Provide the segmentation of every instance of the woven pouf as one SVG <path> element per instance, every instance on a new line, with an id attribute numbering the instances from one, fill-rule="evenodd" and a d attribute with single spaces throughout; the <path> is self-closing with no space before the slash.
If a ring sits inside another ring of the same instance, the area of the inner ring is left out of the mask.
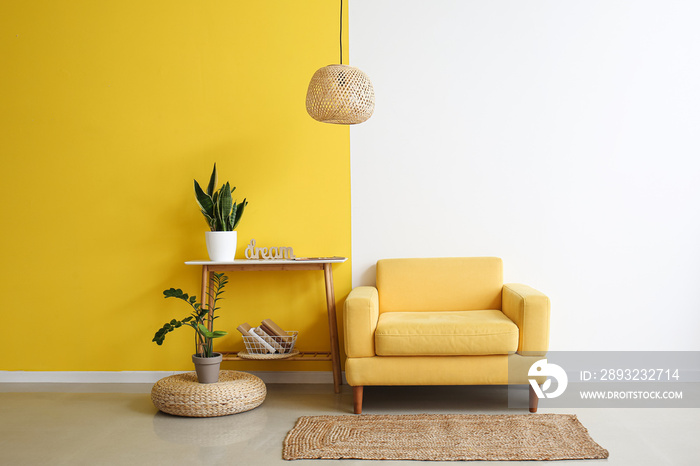
<path id="1" fill-rule="evenodd" d="M 266 386 L 260 378 L 248 373 L 237 371 L 224 370 L 220 372 L 218 383 L 208 384 L 199 384 L 195 372 L 174 375 L 159 380 L 152 388 L 151 397 L 155 407 L 164 412 L 174 415 L 192 417 L 213 417 L 234 414 L 250 410 L 262 404 L 266 396 Z"/>

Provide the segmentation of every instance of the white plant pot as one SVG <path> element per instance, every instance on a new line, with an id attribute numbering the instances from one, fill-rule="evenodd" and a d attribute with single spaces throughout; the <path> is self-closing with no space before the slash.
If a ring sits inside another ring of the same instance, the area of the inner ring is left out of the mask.
<path id="1" fill-rule="evenodd" d="M 234 260 L 237 246 L 237 231 L 209 231 L 205 233 L 206 244 L 209 257 L 211 261 L 222 262 L 229 262 Z"/>

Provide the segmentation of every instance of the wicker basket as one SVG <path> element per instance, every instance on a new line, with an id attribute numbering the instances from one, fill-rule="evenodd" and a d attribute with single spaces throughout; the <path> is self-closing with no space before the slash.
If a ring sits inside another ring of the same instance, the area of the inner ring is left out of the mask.
<path id="1" fill-rule="evenodd" d="M 247 353 L 252 354 L 285 354 L 293 352 L 298 332 L 296 331 L 286 331 L 290 336 L 264 336 L 257 338 L 253 336 L 244 335 L 243 338 Z"/>

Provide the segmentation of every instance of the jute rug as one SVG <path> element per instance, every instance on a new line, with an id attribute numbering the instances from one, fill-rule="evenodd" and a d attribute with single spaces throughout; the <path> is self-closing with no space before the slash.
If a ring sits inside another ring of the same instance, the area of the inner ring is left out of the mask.
<path id="1" fill-rule="evenodd" d="M 283 455 L 284 460 L 311 459 L 421 460 L 428 461 L 489 460 L 539 460 L 602 459 L 608 457 L 608 452 L 591 439 L 586 428 L 580 423 L 575 415 L 549 414 L 514 415 L 370 415 L 308 416 L 300 417 L 295 426 L 287 435 L 284 442 Z"/>

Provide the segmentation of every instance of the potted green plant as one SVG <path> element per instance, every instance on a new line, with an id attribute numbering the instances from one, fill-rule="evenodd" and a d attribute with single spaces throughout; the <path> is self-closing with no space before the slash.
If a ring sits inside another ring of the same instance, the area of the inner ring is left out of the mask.
<path id="1" fill-rule="evenodd" d="M 215 163 L 206 192 L 201 188 L 198 182 L 194 179 L 194 187 L 196 200 L 211 231 L 205 233 L 207 249 L 211 261 L 225 262 L 234 261 L 237 243 L 237 234 L 235 230 L 240 221 L 247 203 L 246 198 L 240 203 L 235 202 L 232 197 L 232 192 L 236 189 L 227 182 L 216 191 L 217 179 L 217 172 Z"/>
<path id="2" fill-rule="evenodd" d="M 218 310 L 217 303 L 228 280 L 227 276 L 222 273 L 213 273 L 210 279 L 209 296 L 213 298 L 213 304 L 210 309 L 202 303 L 198 303 L 195 295 L 190 296 L 179 289 L 171 288 L 162 292 L 165 298 L 177 298 L 186 302 L 192 309 L 191 314 L 181 320 L 174 319 L 164 324 L 162 328 L 157 331 L 152 341 L 161 346 L 167 334 L 178 328 L 189 326 L 195 330 L 195 353 L 192 357 L 199 383 L 218 383 L 219 370 L 222 359 L 221 353 L 213 352 L 213 339 L 227 335 L 226 331 L 213 331 L 213 322 L 218 317 L 213 314 Z"/>

